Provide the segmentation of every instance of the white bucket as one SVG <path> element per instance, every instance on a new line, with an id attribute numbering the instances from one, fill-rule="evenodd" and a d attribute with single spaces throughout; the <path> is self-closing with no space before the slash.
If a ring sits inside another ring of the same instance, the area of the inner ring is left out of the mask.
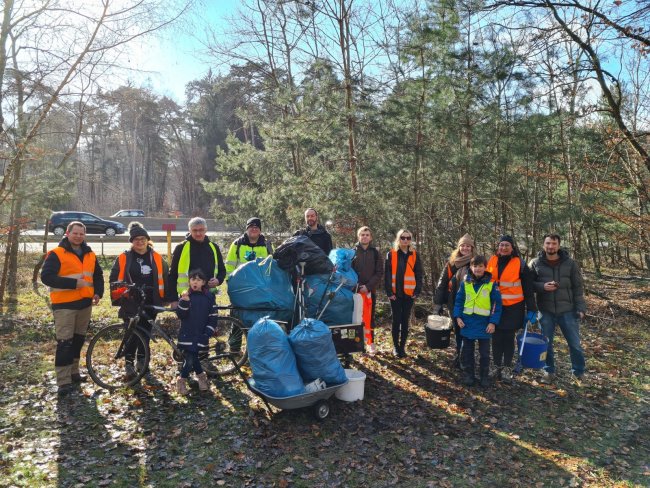
<path id="1" fill-rule="evenodd" d="M 345 369 L 345 372 L 348 379 L 348 383 L 335 391 L 335 396 L 339 399 L 348 402 L 353 402 L 359 400 L 363 400 L 364 396 L 364 390 L 366 375 L 360 371 L 352 369 Z"/>
<path id="2" fill-rule="evenodd" d="M 437 315 L 429 315 L 427 321 L 426 327 L 432 330 L 446 330 L 451 328 L 451 319 L 448 317 Z"/>

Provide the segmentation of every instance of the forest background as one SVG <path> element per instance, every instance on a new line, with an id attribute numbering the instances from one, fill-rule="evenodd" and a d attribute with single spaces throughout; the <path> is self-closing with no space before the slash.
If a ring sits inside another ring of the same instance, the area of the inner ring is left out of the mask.
<path id="1" fill-rule="evenodd" d="M 400 227 L 412 229 L 425 262 L 428 286 L 434 282 L 445 259 L 461 235 L 469 231 L 477 240 L 480 251 L 489 253 L 499 233 L 513 234 L 528 258 L 539 249 L 544 232 L 559 232 L 575 257 L 598 274 L 604 266 L 639 274 L 650 268 L 650 215 L 649 98 L 650 4 L 641 0 L 428 0 L 245 0 L 223 25 L 194 33 L 203 45 L 202 60 L 214 69 L 187 84 L 184 104 L 158 94 L 150 87 L 115 83 L 128 67 L 133 42 L 183 27 L 184 18 L 201 15 L 202 4 L 191 1 L 126 0 L 97 2 L 5 0 L 0 38 L 0 171 L 0 219 L 5 253 L 0 294 L 14 296 L 20 234 L 35 222 L 42 224 L 52 210 L 81 209 L 104 215 L 120 208 L 141 208 L 151 215 L 205 215 L 239 227 L 252 215 L 260 216 L 269 235 L 298 228 L 305 207 L 317 207 L 339 246 L 353 244 L 358 225 L 369 224 L 380 247 L 386 247 Z"/>

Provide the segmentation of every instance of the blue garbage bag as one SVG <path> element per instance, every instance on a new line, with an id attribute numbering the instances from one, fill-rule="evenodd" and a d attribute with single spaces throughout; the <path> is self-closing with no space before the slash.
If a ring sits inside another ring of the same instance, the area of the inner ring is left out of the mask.
<path id="1" fill-rule="evenodd" d="M 336 272 L 332 281 L 337 284 L 343 282 L 343 287 L 353 290 L 356 288 L 358 281 L 358 276 L 356 272 L 352 267 L 352 261 L 355 255 L 356 251 L 351 249 L 337 248 L 330 251 L 329 258 L 332 261 L 336 267 Z"/>
<path id="2" fill-rule="evenodd" d="M 305 387 L 297 367 L 295 356 L 286 334 L 280 326 L 274 321 L 264 317 L 257 321 L 249 331 L 247 339 L 247 345 L 251 367 L 256 388 L 265 394 L 274 397 L 286 397 L 298 395 L 305 393 Z"/>
<path id="3" fill-rule="evenodd" d="M 347 378 L 344 370 L 337 356 L 330 329 L 324 322 L 315 319 L 305 318 L 291 331 L 288 338 L 295 354 L 299 371 L 306 384 L 318 378 L 322 379 L 329 386 L 337 385 L 345 382 Z"/>
<path id="4" fill-rule="evenodd" d="M 230 276 L 228 283 L 228 293 L 232 305 L 245 310 L 236 310 L 234 315 L 241 319 L 246 327 L 251 327 L 259 319 L 267 315 L 273 320 L 284 321 L 288 322 L 293 318 L 294 294 L 288 273 L 281 269 L 272 257 L 268 255 L 265 259 L 260 258 L 241 264 Z"/>
<path id="5" fill-rule="evenodd" d="M 317 318 L 328 302 L 330 292 L 334 292 L 338 286 L 334 281 L 329 281 L 330 275 L 328 274 L 305 276 L 305 292 L 306 316 L 312 318 Z M 352 323 L 353 308 L 354 308 L 353 292 L 345 288 L 341 287 L 334 295 L 334 296 L 320 319 L 328 325 L 339 325 Z"/>

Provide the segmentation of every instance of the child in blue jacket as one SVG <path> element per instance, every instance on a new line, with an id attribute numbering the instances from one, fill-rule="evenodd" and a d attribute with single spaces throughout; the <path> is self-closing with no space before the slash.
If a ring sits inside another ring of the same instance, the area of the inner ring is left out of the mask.
<path id="1" fill-rule="evenodd" d="M 491 280 L 491 274 L 485 271 L 487 261 L 484 256 L 478 255 L 471 259 L 470 268 L 463 283 L 459 288 L 456 298 L 453 314 L 454 319 L 460 328 L 462 338 L 461 353 L 461 361 L 465 375 L 462 383 L 471 387 L 475 382 L 475 375 L 474 343 L 478 339 L 480 359 L 480 384 L 484 387 L 489 387 L 490 338 L 500 320 L 502 308 L 502 299 L 498 288 Z"/>
<path id="2" fill-rule="evenodd" d="M 182 395 L 187 395 L 187 379 L 192 371 L 196 372 L 200 391 L 209 391 L 209 383 L 206 374 L 203 370 L 199 358 L 199 350 L 205 350 L 209 344 L 209 338 L 214 334 L 217 324 L 217 313 L 214 294 L 209 291 L 206 277 L 201 270 L 193 270 L 188 273 L 189 281 L 189 289 L 181 294 L 176 312 L 181 321 L 178 343 L 179 348 L 183 350 L 184 362 L 176 386 L 177 392 Z"/>

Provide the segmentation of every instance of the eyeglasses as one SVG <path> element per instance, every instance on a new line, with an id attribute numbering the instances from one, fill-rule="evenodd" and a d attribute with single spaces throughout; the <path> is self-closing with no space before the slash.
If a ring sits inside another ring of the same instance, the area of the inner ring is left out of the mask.
<path id="1" fill-rule="evenodd" d="M 409 241 L 413 238 L 410 236 L 400 236 L 400 240 L 404 240 Z"/>

